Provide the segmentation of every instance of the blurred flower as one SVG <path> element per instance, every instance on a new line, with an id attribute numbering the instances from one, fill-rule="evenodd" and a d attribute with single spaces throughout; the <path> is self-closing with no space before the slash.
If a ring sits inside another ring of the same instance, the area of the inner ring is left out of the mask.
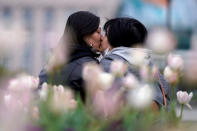
<path id="1" fill-rule="evenodd" d="M 185 105 L 189 108 L 192 109 L 191 105 L 189 103 L 192 97 L 193 97 L 193 93 L 192 92 L 189 94 L 185 91 L 178 91 L 177 94 L 177 99 L 180 104 L 184 104 Z"/>
<path id="2" fill-rule="evenodd" d="M 115 97 L 117 96 L 113 93 L 111 93 L 105 94 L 105 91 L 101 90 L 98 90 L 95 95 L 93 99 L 93 107 L 94 107 L 93 111 L 100 116 L 104 117 L 105 118 L 115 115 L 119 109 L 121 105 L 120 102 L 120 97 Z"/>
<path id="3" fill-rule="evenodd" d="M 32 91 L 28 90 L 24 90 L 20 91 L 20 94 L 12 91 L 7 90 L 9 91 L 7 92 L 6 90 L 5 94 L 0 94 L 4 96 L 4 104 L 1 104 L 0 109 L 0 114 L 1 116 L 3 115 L 4 117 L 0 117 L 1 129 L 6 130 L 17 130 L 15 129 L 24 130 L 22 129 L 29 121 L 28 122 L 29 115 L 28 117 L 29 113 L 28 112 L 30 111 L 32 106 L 35 102 L 33 98 L 33 94 Z M 9 125 L 12 123 L 12 126 Z"/>
<path id="4" fill-rule="evenodd" d="M 178 83 L 179 77 L 178 72 L 174 71 L 168 66 L 164 69 L 164 76 L 165 78 L 170 84 L 175 85 Z"/>
<path id="5" fill-rule="evenodd" d="M 152 71 L 152 77 L 155 78 L 156 78 L 157 74 L 158 76 L 159 71 L 158 67 L 154 65 L 153 64 Z"/>
<path id="6" fill-rule="evenodd" d="M 168 57 L 168 66 L 172 69 L 177 71 L 181 71 L 183 68 L 184 64 L 183 60 L 180 55 L 169 54 Z"/>
<path id="7" fill-rule="evenodd" d="M 93 98 L 93 102 L 94 110 L 97 112 L 95 113 L 104 114 L 102 115 L 107 116 L 107 112 L 105 111 L 106 109 L 105 110 L 106 106 L 105 102 L 106 104 L 104 92 L 103 90 L 98 90 L 96 93 L 95 97 Z"/>
<path id="8" fill-rule="evenodd" d="M 4 96 L 4 99 L 5 105 L 9 105 L 11 99 L 11 95 L 9 94 L 8 94 Z"/>
<path id="9" fill-rule="evenodd" d="M 138 67 L 140 67 L 146 64 L 147 64 L 148 60 L 147 62 L 148 58 L 147 60 L 148 55 L 147 51 L 148 53 L 148 50 L 142 49 L 134 49 L 136 50 L 132 50 L 130 53 L 130 58 L 131 60 L 129 61 L 133 61 L 132 65 L 133 64 Z"/>
<path id="10" fill-rule="evenodd" d="M 193 75 L 196 74 L 197 74 L 197 67 L 196 69 L 197 65 L 197 61 L 195 60 L 187 60 L 189 61 L 185 62 L 184 73 L 184 77 L 183 75 L 184 79 L 184 82 L 189 83 L 187 84 L 197 85 L 197 75 Z M 187 58 L 193 59 L 197 58 L 197 54 L 196 52 L 192 52 L 194 53 L 191 53 L 190 57 Z M 194 57 L 196 58 L 193 58 Z"/>
<path id="11" fill-rule="evenodd" d="M 110 84 L 112 80 L 112 78 L 109 74 L 105 74 L 102 69 L 98 64 L 94 62 L 89 62 L 91 63 L 86 63 L 83 68 L 82 74 L 83 78 L 85 81 L 86 89 L 88 93 L 92 96 L 94 96 L 96 91 L 102 89 L 107 89 Z M 106 80 L 104 79 L 103 78 L 103 77 L 107 79 Z"/>
<path id="12" fill-rule="evenodd" d="M 165 28 L 156 28 L 149 32 L 149 34 L 147 40 L 147 46 L 154 52 L 159 54 L 163 54 L 167 53 L 171 51 L 175 48 L 176 44 L 176 40 L 172 32 L 171 32 Z"/>
<path id="13" fill-rule="evenodd" d="M 116 76 L 120 77 L 124 75 L 128 68 L 128 67 L 129 66 L 120 60 L 116 60 L 112 61 L 110 68 L 111 73 L 115 75 Z"/>
<path id="14" fill-rule="evenodd" d="M 63 93 L 64 91 L 64 87 L 61 85 L 57 85 L 59 86 L 53 86 L 54 91 L 56 92 Z"/>
<path id="15" fill-rule="evenodd" d="M 58 32 L 57 30 L 52 30 L 54 31 L 48 31 L 45 33 L 44 40 L 45 38 L 47 45 L 48 43 L 49 49 L 55 49 L 53 48 L 57 47 L 58 41 L 60 39 L 59 36 L 61 36 Z"/>
<path id="16" fill-rule="evenodd" d="M 147 65 L 143 65 L 140 69 L 140 75 L 143 81 L 144 81 L 148 82 L 151 77 L 152 79 L 150 69 Z"/>
<path id="17" fill-rule="evenodd" d="M 63 40 L 61 42 L 60 40 L 60 44 L 59 42 L 57 45 L 53 50 L 53 52 L 50 58 L 49 59 L 48 63 L 46 67 L 46 70 L 49 72 L 51 72 L 57 69 L 65 63 L 66 63 L 67 59 L 67 53 L 68 55 L 67 48 L 65 47 L 66 45 Z"/>
<path id="18" fill-rule="evenodd" d="M 69 89 L 65 89 L 64 92 L 54 92 L 54 94 L 53 98 L 51 102 L 51 106 L 53 111 L 59 113 L 66 112 L 70 110 L 74 110 L 77 106 L 77 103 L 75 99 L 74 98 L 73 92 Z"/>
<path id="19" fill-rule="evenodd" d="M 39 91 L 40 98 L 43 100 L 46 100 L 48 92 L 48 85 L 45 81 L 42 85 L 42 87 Z"/>
<path id="20" fill-rule="evenodd" d="M 112 83 L 114 79 L 113 75 L 109 73 L 107 73 L 103 72 L 99 74 L 99 79 L 101 86 L 100 84 L 101 89 L 105 90 L 111 87 Z"/>
<path id="21" fill-rule="evenodd" d="M 18 91 L 30 89 L 35 89 L 37 88 L 39 83 L 39 79 L 36 77 L 31 76 L 27 75 L 19 75 L 17 78 L 13 79 L 9 82 L 8 89 L 14 91 Z"/>
<path id="22" fill-rule="evenodd" d="M 39 110 L 37 106 L 34 106 L 32 112 L 32 117 L 36 120 L 40 119 L 39 118 Z"/>
<path id="23" fill-rule="evenodd" d="M 129 91 L 127 97 L 128 102 L 132 108 L 133 107 L 139 109 L 143 109 L 151 105 L 153 97 L 154 92 L 149 85 L 145 84 L 147 85 L 140 86 L 142 87 L 136 88 L 134 89 Z"/>
<path id="24" fill-rule="evenodd" d="M 83 68 L 82 75 L 84 80 L 88 81 L 94 79 L 96 78 L 94 77 L 98 77 L 98 76 L 102 71 L 101 67 L 97 64 L 92 62 L 88 63 L 86 63 Z"/>
<path id="25" fill-rule="evenodd" d="M 128 74 L 123 80 L 123 86 L 130 89 L 135 88 L 139 86 L 139 82 L 137 78 L 132 74 Z"/>

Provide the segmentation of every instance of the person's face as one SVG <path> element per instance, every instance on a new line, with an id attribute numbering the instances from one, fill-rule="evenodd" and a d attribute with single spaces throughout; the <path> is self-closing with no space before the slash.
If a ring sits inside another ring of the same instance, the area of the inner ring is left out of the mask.
<path id="1" fill-rule="evenodd" d="M 94 33 L 84 37 L 84 41 L 90 46 L 94 48 L 96 51 L 100 51 L 101 41 L 101 28 L 99 27 Z"/>
<path id="2" fill-rule="evenodd" d="M 108 39 L 106 35 L 106 32 L 105 35 L 101 37 L 101 42 L 100 51 L 102 52 L 106 50 L 107 48 L 111 49 Z"/>

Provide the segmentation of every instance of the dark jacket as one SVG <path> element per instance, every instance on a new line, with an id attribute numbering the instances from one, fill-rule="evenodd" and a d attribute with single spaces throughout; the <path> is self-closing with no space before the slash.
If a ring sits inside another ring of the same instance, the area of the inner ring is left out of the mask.
<path id="1" fill-rule="evenodd" d="M 84 46 L 78 45 L 71 54 L 67 63 L 68 64 L 64 64 L 59 71 L 53 72 L 53 73 L 49 78 L 49 73 L 48 75 L 45 69 L 44 69 L 40 72 L 39 77 L 40 82 L 39 84 L 39 88 L 41 88 L 41 85 L 45 82 L 46 82 L 57 85 L 61 84 L 62 85 L 71 87 L 76 93 L 79 92 L 83 100 L 85 100 L 85 94 L 84 83 L 82 77 L 82 71 L 84 63 L 90 62 L 95 61 L 93 62 L 98 62 L 96 58 L 96 54 L 91 51 L 87 46 L 83 45 Z"/>
<path id="2" fill-rule="evenodd" d="M 119 48 L 114 48 L 110 53 L 103 57 L 103 59 L 101 59 L 100 64 L 106 72 L 110 72 L 110 66 L 113 60 L 114 61 L 116 59 L 121 60 L 129 64 L 129 67 L 127 73 L 132 73 L 138 78 L 140 78 L 139 72 L 135 65 L 135 61 L 131 58 L 130 54 L 132 51 L 141 50 L 148 55 L 146 55 L 147 57 L 145 58 L 148 65 L 152 66 L 150 52 L 149 50 L 136 48 L 118 47 Z M 169 105 L 170 97 L 169 99 L 170 94 L 169 90 L 170 91 L 168 83 L 167 83 L 162 74 L 158 73 L 158 78 L 156 81 L 155 92 L 156 92 L 154 97 L 153 100 L 160 106 L 164 105 L 164 99 L 166 98 L 167 105 L 168 103 Z M 163 90 L 165 94 L 165 98 L 163 97 L 162 90 Z"/>

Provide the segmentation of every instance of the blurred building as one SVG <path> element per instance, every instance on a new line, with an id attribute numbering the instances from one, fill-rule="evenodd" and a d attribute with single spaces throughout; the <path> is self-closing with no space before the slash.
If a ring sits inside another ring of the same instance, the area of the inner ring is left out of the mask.
<path id="1" fill-rule="evenodd" d="M 197 1 L 195 0 L 182 0 L 184 1 L 176 0 L 124 0 L 122 3 L 121 7 L 118 14 L 120 16 L 127 16 L 135 18 L 141 21 L 149 30 L 155 27 L 160 26 L 168 27 L 175 35 L 178 41 L 177 51 L 176 49 L 175 53 L 180 54 L 183 58 L 185 64 L 184 71 L 183 80 L 185 81 L 181 81 L 181 88 L 183 88 L 187 89 L 189 87 L 187 86 L 192 87 L 197 89 L 197 76 L 195 75 L 197 71 L 197 52 L 197 16 L 196 14 L 197 10 Z"/>
<path id="2" fill-rule="evenodd" d="M 121 7 L 119 15 L 122 16 L 129 16 L 138 19 L 144 23 L 149 29 L 156 26 L 170 26 L 170 27 L 174 32 L 177 36 L 179 41 L 178 49 L 187 49 L 191 48 L 191 39 L 193 34 L 196 34 L 197 30 L 197 14 L 196 16 L 197 8 L 197 1 L 195 0 L 186 0 L 182 1 L 178 0 L 124 0 Z"/>

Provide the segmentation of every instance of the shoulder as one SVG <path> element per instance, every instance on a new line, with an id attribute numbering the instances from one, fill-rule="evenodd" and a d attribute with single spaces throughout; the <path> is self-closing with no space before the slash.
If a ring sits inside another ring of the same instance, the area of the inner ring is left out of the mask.
<path id="1" fill-rule="evenodd" d="M 110 54 L 105 56 L 100 60 L 100 62 L 99 63 L 104 70 L 104 71 L 109 72 L 110 70 L 110 68 L 112 61 L 117 60 L 122 60 L 124 62 L 126 61 L 120 56 L 114 54 Z"/>
<path id="2" fill-rule="evenodd" d="M 96 58 L 88 56 L 84 56 L 86 57 L 82 57 L 74 61 L 76 62 L 76 63 L 81 65 L 88 62 L 97 62 L 98 64 L 98 60 Z"/>
<path id="3" fill-rule="evenodd" d="M 66 68 L 69 68 L 70 75 L 71 77 L 69 78 L 74 79 L 80 79 L 82 76 L 82 72 L 84 64 L 90 62 L 94 62 L 98 63 L 98 61 L 94 58 L 87 56 L 88 57 L 83 57 L 75 60 L 70 63 L 68 63 L 68 67 Z"/>

